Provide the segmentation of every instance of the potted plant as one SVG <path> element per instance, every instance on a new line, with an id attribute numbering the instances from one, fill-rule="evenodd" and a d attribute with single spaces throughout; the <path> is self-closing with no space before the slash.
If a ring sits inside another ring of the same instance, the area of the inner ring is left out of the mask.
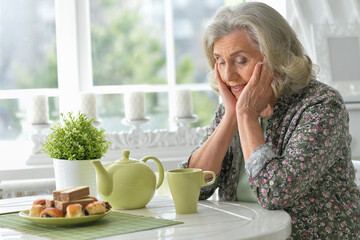
<path id="1" fill-rule="evenodd" d="M 79 112 L 76 117 L 71 111 L 67 115 L 61 114 L 61 119 L 53 125 L 47 139 L 43 144 L 43 151 L 53 158 L 56 187 L 58 189 L 69 187 L 85 185 L 90 187 L 90 194 L 97 195 L 95 170 L 89 160 L 101 159 L 110 147 L 110 143 L 107 139 L 104 128 L 99 129 L 92 125 L 92 123 L 95 118 L 87 118 L 86 114 Z"/>

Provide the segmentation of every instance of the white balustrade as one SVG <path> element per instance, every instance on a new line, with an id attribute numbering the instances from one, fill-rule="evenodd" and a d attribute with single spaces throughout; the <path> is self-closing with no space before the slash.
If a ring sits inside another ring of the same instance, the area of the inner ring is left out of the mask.
<path id="1" fill-rule="evenodd" d="M 178 112 L 184 113 L 171 119 L 177 124 L 176 130 L 172 131 L 163 129 L 159 130 L 141 130 L 140 125 L 151 120 L 146 117 L 145 100 L 145 94 L 140 92 L 125 94 L 124 100 L 125 104 L 125 117 L 122 121 L 122 124 L 133 127 L 127 132 L 123 132 L 107 133 L 108 139 L 111 143 L 110 149 L 107 155 L 110 158 L 117 156 L 120 151 L 126 149 L 135 149 L 142 150 L 138 152 L 147 153 L 155 149 L 162 151 L 165 156 L 175 156 L 171 151 L 178 151 L 177 155 L 184 160 L 183 156 L 188 155 L 190 150 L 198 145 L 205 133 L 205 127 L 191 128 L 189 124 L 197 121 L 197 116 L 193 114 L 191 92 L 186 90 L 181 92 L 178 99 L 177 108 L 183 110 Z M 50 124 L 32 125 L 36 132 L 30 136 L 33 144 L 33 152 L 27 161 L 27 165 L 48 164 L 52 164 L 51 160 L 42 150 L 42 144 L 47 140 L 47 135 L 41 132 L 45 129 L 50 127 Z M 97 115 L 95 96 L 94 94 L 82 94 L 81 101 L 85 104 L 81 104 L 81 110 L 92 117 Z M 99 126 L 102 122 L 97 118 L 94 126 Z M 186 149 L 183 151 L 178 152 L 180 148 Z M 168 153 L 164 153 L 166 147 Z M 184 104 L 183 108 L 180 104 Z"/>

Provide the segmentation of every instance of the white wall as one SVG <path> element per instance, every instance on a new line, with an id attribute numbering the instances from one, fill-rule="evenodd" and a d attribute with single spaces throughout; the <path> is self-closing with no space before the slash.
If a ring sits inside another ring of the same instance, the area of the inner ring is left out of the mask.
<path id="1" fill-rule="evenodd" d="M 300 40 L 303 44 L 306 51 L 316 64 L 316 51 L 314 48 L 313 37 L 311 29 L 312 25 L 317 24 L 335 24 L 360 23 L 360 0 L 315 0 L 286 0 L 286 17 L 289 22 L 297 34 Z"/>
<path id="2" fill-rule="evenodd" d="M 360 120 L 360 104 L 358 103 L 356 104 L 347 104 L 347 108 L 350 116 L 350 121 L 349 125 L 350 129 L 350 132 L 352 136 L 352 142 L 351 146 L 352 150 L 352 159 L 360 160 L 360 124 L 359 126 Z"/>
<path id="3" fill-rule="evenodd" d="M 286 0 L 286 17 L 289 22 L 297 34 L 307 53 L 312 59 L 315 64 L 319 64 L 316 54 L 316 45 L 314 41 L 314 34 L 319 34 L 316 32 L 312 33 L 312 27 L 316 24 L 334 24 L 346 26 L 344 24 L 360 24 L 360 0 L 309 0 Z M 353 138 L 352 149 L 353 159 L 360 159 L 360 127 L 358 123 L 360 123 L 360 94 L 354 96 L 353 93 L 348 93 L 341 91 L 346 101 L 350 117 L 350 132 Z M 360 75 L 358 81 L 354 82 L 354 86 L 358 89 L 360 89 Z M 360 33 L 355 33 L 359 36 L 360 36 Z M 359 67 L 360 69 L 360 63 L 357 63 Z"/>

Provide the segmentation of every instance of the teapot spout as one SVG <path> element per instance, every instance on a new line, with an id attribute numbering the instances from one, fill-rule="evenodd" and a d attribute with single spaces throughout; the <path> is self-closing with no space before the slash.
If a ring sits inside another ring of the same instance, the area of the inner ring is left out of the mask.
<path id="1" fill-rule="evenodd" d="M 98 191 L 101 195 L 108 196 L 111 194 L 113 187 L 113 180 L 108 171 L 107 171 L 99 160 L 92 160 L 91 162 L 94 166 L 96 171 L 97 181 L 97 187 Z"/>

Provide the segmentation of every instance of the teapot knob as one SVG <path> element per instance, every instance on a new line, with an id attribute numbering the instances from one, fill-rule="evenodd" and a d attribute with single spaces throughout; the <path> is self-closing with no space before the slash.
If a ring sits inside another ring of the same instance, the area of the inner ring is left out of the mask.
<path id="1" fill-rule="evenodd" d="M 123 152 L 122 150 L 122 154 L 124 161 L 125 159 L 129 160 L 130 151 L 126 150 L 124 150 Z"/>

